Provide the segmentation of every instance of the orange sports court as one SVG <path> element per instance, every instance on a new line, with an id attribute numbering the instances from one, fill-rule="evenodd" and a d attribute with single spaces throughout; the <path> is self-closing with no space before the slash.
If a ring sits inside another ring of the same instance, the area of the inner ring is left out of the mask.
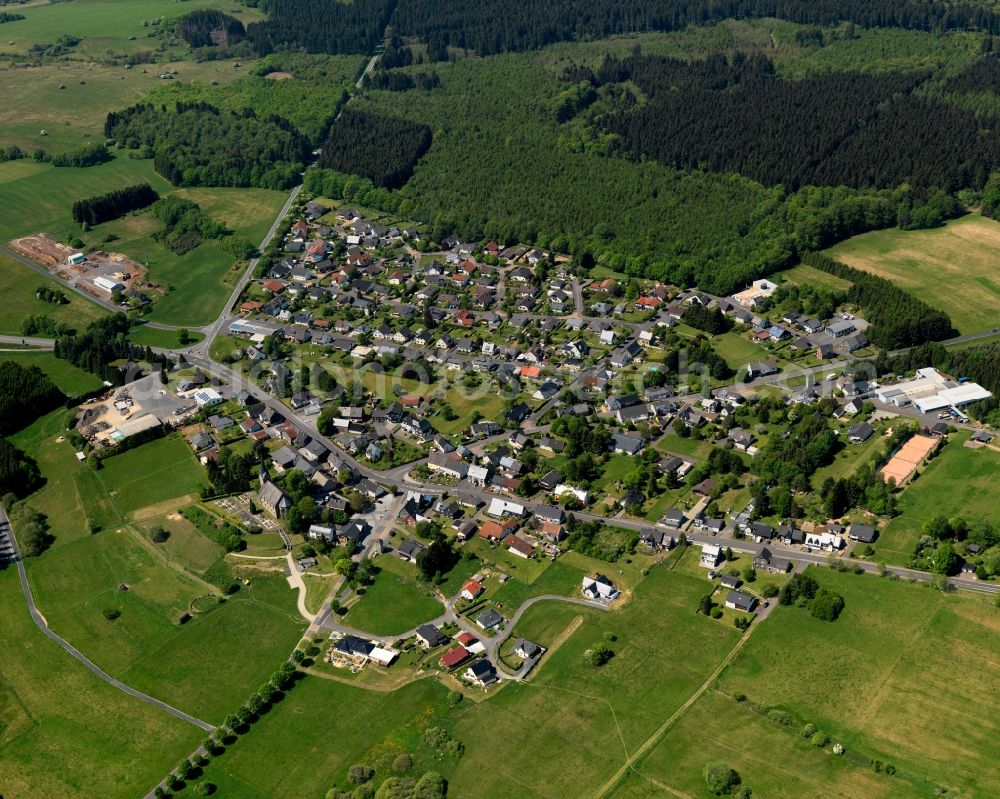
<path id="1" fill-rule="evenodd" d="M 880 470 L 884 482 L 893 477 L 897 485 L 901 485 L 911 477 L 918 467 L 934 449 L 938 443 L 938 439 L 929 436 L 917 434 L 910 438 Z"/>

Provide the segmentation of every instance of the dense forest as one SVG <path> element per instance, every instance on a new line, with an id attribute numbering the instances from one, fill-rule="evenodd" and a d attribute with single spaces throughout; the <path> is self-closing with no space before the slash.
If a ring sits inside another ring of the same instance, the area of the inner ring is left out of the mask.
<path id="1" fill-rule="evenodd" d="M 947 314 L 928 305 L 886 279 L 848 266 L 820 253 L 803 255 L 803 262 L 851 282 L 852 286 L 847 293 L 847 299 L 861 307 L 864 316 L 871 324 L 866 336 L 872 343 L 884 349 L 893 349 L 914 346 L 930 341 L 937 341 L 956 336 L 957 332 Z"/>
<path id="2" fill-rule="evenodd" d="M 282 50 L 300 50 L 311 53 L 371 53 L 383 41 L 383 34 L 395 7 L 397 0 L 355 0 L 349 3 L 324 0 L 264 0 L 262 7 L 269 15 L 267 20 L 251 23 L 246 28 L 246 37 L 257 53 L 263 55 Z"/>
<path id="3" fill-rule="evenodd" d="M 3 359 L 0 363 L 0 435 L 8 434 L 26 426 L 39 417 L 61 405 L 66 399 L 62 393 L 37 366 L 24 367 L 14 361 Z"/>
<path id="4" fill-rule="evenodd" d="M 288 188 L 296 183 L 310 156 L 309 142 L 286 120 L 272 116 L 260 120 L 249 108 L 240 113 L 225 112 L 207 103 L 177 103 L 174 111 L 144 103 L 107 115 L 104 134 L 147 157 L 153 157 L 156 171 L 177 186 L 197 186 L 255 187 L 277 189 Z"/>
<path id="5" fill-rule="evenodd" d="M 679 169 L 703 168 L 721 172 L 738 172 L 768 185 L 781 184 L 793 190 L 803 185 L 846 185 L 858 188 L 892 188 L 905 183 L 924 189 L 938 187 L 951 191 L 984 185 L 993 164 L 1000 162 L 1000 145 L 970 110 L 914 96 L 913 91 L 928 79 L 926 73 L 886 73 L 874 75 L 837 71 L 804 80 L 784 80 L 776 77 L 774 64 L 762 54 L 718 54 L 692 62 L 667 57 L 634 55 L 624 59 L 608 58 L 595 72 L 587 68 L 567 69 L 566 80 L 600 87 L 632 81 L 642 92 L 646 101 L 638 103 L 630 92 L 622 92 L 622 108 L 600 121 L 603 129 L 618 136 L 617 150 L 638 160 L 649 157 Z"/>
<path id="6" fill-rule="evenodd" d="M 149 206 L 158 199 L 158 195 L 147 182 L 114 190 L 105 194 L 79 200 L 72 205 L 72 214 L 74 221 L 93 226 L 122 216 L 132 211 Z"/>
<path id="7" fill-rule="evenodd" d="M 431 129 L 427 126 L 404 119 L 385 116 L 350 109 L 345 111 L 335 123 L 323 148 L 319 163 L 321 167 L 364 176 L 379 186 L 387 188 L 400 188 L 409 178 L 417 161 L 431 146 Z"/>
<path id="8" fill-rule="evenodd" d="M 448 47 L 470 49 L 482 55 L 537 49 L 561 41 L 603 38 L 615 34 L 648 31 L 677 31 L 691 25 L 703 25 L 734 18 L 773 17 L 810 25 L 831 25 L 848 21 L 864 27 L 892 27 L 929 31 L 977 29 L 994 33 L 1000 32 L 1000 16 L 984 4 L 904 0 L 616 0 L 538 0 L 528 3 L 499 3 L 494 0 L 408 0 L 399 4 L 391 21 L 401 34 L 424 39 L 433 58 L 448 58 Z"/>

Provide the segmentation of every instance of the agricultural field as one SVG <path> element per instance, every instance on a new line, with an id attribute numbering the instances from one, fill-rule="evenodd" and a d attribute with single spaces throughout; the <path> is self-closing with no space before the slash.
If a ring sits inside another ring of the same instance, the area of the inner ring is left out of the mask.
<path id="1" fill-rule="evenodd" d="M 928 587 L 875 577 L 813 569 L 816 580 L 845 597 L 845 611 L 834 624 L 817 620 L 801 609 L 778 607 L 715 684 L 720 696 L 746 695 L 750 701 L 787 711 L 800 726 L 810 722 L 846 747 L 848 760 L 874 758 L 895 765 L 896 776 L 881 775 L 869 789 L 870 771 L 856 776 L 842 794 L 832 788 L 843 784 L 843 777 L 834 780 L 825 796 L 992 796 L 1000 790 L 995 762 L 1000 688 L 997 665 L 1000 642 L 992 600 L 962 594 L 944 595 Z M 814 795 L 819 787 L 812 784 L 811 758 L 775 759 L 764 739 L 752 734 L 724 737 L 723 759 L 730 758 L 757 795 L 776 796 Z M 669 732 L 660 745 L 660 770 L 654 756 L 640 767 L 676 789 L 692 785 L 690 769 L 704 764 L 671 761 L 671 750 L 686 751 L 682 725 Z M 955 678 L 968 667 L 976 685 L 967 691 L 956 688 Z M 777 784 L 786 778 L 806 789 L 797 793 Z M 975 712 L 970 712 L 969 703 L 974 696 Z"/>
<path id="2" fill-rule="evenodd" d="M 426 678 L 389 694 L 365 689 L 308 676 L 239 743 L 209 765 L 205 776 L 225 791 L 247 797 L 289 797 L 318 794 L 343 781 L 345 769 L 357 761 L 376 767 L 376 782 L 388 773 L 387 765 L 401 752 L 414 752 L 416 762 L 425 769 L 427 753 L 416 734 L 426 727 L 441 727 L 464 744 L 465 752 L 459 760 L 432 758 L 433 767 L 445 774 L 454 796 L 508 797 L 515 791 L 541 797 L 583 796 L 600 786 L 641 743 L 698 688 L 739 639 L 736 629 L 693 613 L 704 581 L 658 566 L 636 587 L 634 597 L 619 611 L 612 613 L 542 602 L 527 611 L 515 631 L 551 649 L 531 682 L 505 685 L 480 701 L 479 692 L 449 709 L 442 686 Z M 583 652 L 597 642 L 609 640 L 615 656 L 600 671 L 584 663 Z M 326 735 L 316 738 L 312 733 L 321 722 Z M 360 726 L 353 722 L 363 716 L 367 724 Z M 555 771 L 551 765 L 557 759 L 563 765 Z"/>
<path id="3" fill-rule="evenodd" d="M 940 515 L 950 518 L 961 516 L 970 522 L 995 518 L 995 479 L 1000 470 L 1000 453 L 990 448 L 971 449 L 962 445 L 968 436 L 963 433 L 951 436 L 947 444 L 903 490 L 899 500 L 899 515 L 891 520 L 875 543 L 876 559 L 889 563 L 908 564 L 913 556 L 914 547 L 920 537 L 923 525 L 929 520 Z"/>
<path id="4" fill-rule="evenodd" d="M 53 304 L 37 298 L 36 291 L 41 285 L 58 289 L 43 276 L 33 271 L 16 260 L 0 252 L 0 294 L 4 299 L 0 312 L 0 333 L 16 335 L 21 333 L 20 323 L 27 314 L 44 314 L 56 321 L 64 322 L 80 329 L 106 313 L 101 307 L 66 289 L 61 289 L 69 301 L 67 304 Z"/>
<path id="5" fill-rule="evenodd" d="M 166 192 L 171 186 L 154 172 L 152 160 L 136 160 L 119 156 L 106 163 L 84 168 L 60 167 L 28 160 L 10 161 L 0 164 L 0 205 L 5 211 L 0 222 L 0 241 L 5 242 L 15 237 L 46 232 L 62 240 L 79 233 L 79 226 L 71 220 L 71 206 L 76 200 L 110 191 L 132 183 L 148 182 L 158 192 Z"/>
<path id="6" fill-rule="evenodd" d="M 887 278 L 925 302 L 948 313 L 955 327 L 963 334 L 993 329 L 1000 318 L 1000 280 L 995 271 L 1000 254 L 1000 223 L 973 213 L 932 229 L 917 231 L 887 230 L 864 234 L 845 241 L 825 251 L 828 255 L 849 265 Z"/>
<path id="7" fill-rule="evenodd" d="M 102 681 L 41 633 L 29 617 L 15 569 L 0 570 L 0 624 L 9 640 L 18 644 L 6 647 L 0 667 L 0 780 L 6 796 L 27 799 L 47 799 L 58 796 L 97 795 L 111 799 L 126 799 L 145 794 L 171 765 L 192 750 L 204 737 L 203 731 L 123 693 Z"/>
<path id="8" fill-rule="evenodd" d="M 189 61 L 141 65 L 130 68 L 74 60 L 52 62 L 41 65 L 0 68 L 0 94 L 6 101 L 0 112 L 0 146 L 17 145 L 29 152 L 38 149 L 53 153 L 76 149 L 94 141 L 102 141 L 105 118 L 109 111 L 124 108 L 143 99 L 145 95 L 167 82 L 180 84 L 217 82 L 224 85 L 243 76 L 251 66 L 244 61 L 239 69 L 231 59 L 198 63 Z M 37 4 L 32 7 L 65 11 L 94 5 L 95 0 L 85 0 L 81 3 Z M 118 0 L 110 0 L 117 5 L 141 12 L 146 4 L 131 4 Z M 156 74 L 174 70 L 178 72 L 171 81 L 162 81 Z M 13 25 L 26 24 L 26 20 L 4 25 L 5 43 Z M 48 32 L 50 40 L 63 32 L 57 30 Z M 28 16 L 27 9 L 17 11 Z"/>
<path id="9" fill-rule="evenodd" d="M 187 558 L 200 558 L 192 545 L 179 540 L 173 549 L 162 552 L 144 534 L 129 529 L 76 539 L 29 563 L 29 578 L 38 604 L 52 628 L 87 653 L 92 660 L 128 684 L 207 720 L 217 722 L 244 700 L 251 686 L 263 681 L 289 653 L 304 628 L 295 611 L 295 599 L 282 575 L 250 575 L 251 584 L 220 604 L 216 587 L 193 572 L 177 568 L 171 560 L 181 548 Z M 121 614 L 110 622 L 103 614 L 111 609 Z M 184 623 L 181 619 L 186 612 L 193 617 Z"/>
<path id="10" fill-rule="evenodd" d="M 426 585 L 418 580 L 416 567 L 402 561 L 394 555 L 384 555 L 375 559 L 380 571 L 357 603 L 351 609 L 345 618 L 347 625 L 379 635 L 393 635 L 402 633 L 442 614 L 443 607 Z"/>
<path id="11" fill-rule="evenodd" d="M 68 396 L 78 396 L 101 388 L 103 384 L 96 376 L 77 367 L 67 361 L 57 358 L 51 351 L 36 351 L 27 350 L 19 352 L 0 352 L 0 360 L 12 360 L 26 367 L 33 365 L 40 369 Z"/>
<path id="12" fill-rule="evenodd" d="M 238 796 L 244 799 L 278 799 L 282 797 L 323 796 L 335 783 L 347 788 L 346 772 L 352 764 L 362 762 L 375 767 L 380 779 L 389 773 L 394 757 L 407 752 L 414 755 L 413 775 L 432 769 L 447 773 L 451 767 L 450 758 L 443 761 L 420 741 L 424 729 L 448 725 L 447 690 L 435 680 L 423 679 L 391 693 L 367 690 L 316 676 L 308 676 L 254 725 L 250 733 L 207 766 L 206 779 L 218 784 L 220 796 Z"/>
<path id="13" fill-rule="evenodd" d="M 218 8 L 247 22 L 262 18 L 262 13 L 236 3 L 213 0 L 186 0 L 182 3 L 172 0 L 149 0 L 139 4 L 121 0 L 84 0 L 67 4 L 35 3 L 19 6 L 18 10 L 26 19 L 7 23 L 4 27 L 5 54 L 25 55 L 33 44 L 54 44 L 60 35 L 69 34 L 81 40 L 66 58 L 74 60 L 104 60 L 111 53 L 121 56 L 160 50 L 160 40 L 157 36 L 160 26 L 154 20 L 170 20 L 197 9 Z M 166 52 L 177 57 L 186 53 L 187 47 L 182 40 Z"/>
<path id="14" fill-rule="evenodd" d="M 126 514 L 151 505 L 197 493 L 199 489 L 208 483 L 205 472 L 194 456 L 186 442 L 178 435 L 171 435 L 106 459 L 98 475 L 121 512 Z"/>

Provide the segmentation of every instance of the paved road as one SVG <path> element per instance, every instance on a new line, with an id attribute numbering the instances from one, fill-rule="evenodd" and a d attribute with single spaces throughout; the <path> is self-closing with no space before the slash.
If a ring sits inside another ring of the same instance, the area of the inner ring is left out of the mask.
<path id="1" fill-rule="evenodd" d="M 4 344 L 23 345 L 37 349 L 48 350 L 54 349 L 55 344 L 55 340 L 46 338 L 28 337 L 9 335 L 0 335 L 0 344 Z"/>
<path id="2" fill-rule="evenodd" d="M 208 732 L 213 732 L 216 728 L 207 722 L 200 720 L 157 699 L 134 689 L 108 674 L 84 655 L 71 644 L 49 629 L 46 621 L 36 606 L 23 563 L 20 557 L 19 549 L 6 513 L 0 507 L 0 535 L 6 532 L 15 552 L 15 563 L 18 571 L 24 597 L 30 614 L 36 625 L 46 636 L 57 644 L 66 652 L 74 657 L 96 676 L 123 692 Z"/>

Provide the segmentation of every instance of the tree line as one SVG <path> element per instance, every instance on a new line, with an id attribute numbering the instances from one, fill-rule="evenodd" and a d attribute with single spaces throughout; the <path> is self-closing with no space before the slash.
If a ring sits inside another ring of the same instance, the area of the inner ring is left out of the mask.
<path id="1" fill-rule="evenodd" d="M 295 184 L 310 156 L 310 143 L 288 121 L 274 115 L 261 119 L 249 108 L 237 113 L 222 111 L 209 103 L 199 102 L 190 103 L 178 102 L 172 111 L 161 105 L 141 104 L 107 115 L 104 130 L 106 136 L 140 152 L 140 156 L 153 158 L 156 171 L 176 186 L 216 186 L 285 189 Z"/>
<path id="2" fill-rule="evenodd" d="M 65 360 L 113 385 L 122 385 L 126 371 L 113 364 L 119 360 L 142 360 L 152 365 L 171 366 L 172 362 L 166 356 L 154 353 L 150 348 L 128 343 L 127 336 L 131 323 L 123 313 L 109 315 L 93 321 L 85 330 L 74 335 L 63 335 L 56 339 L 54 353 L 56 357 Z"/>
<path id="3" fill-rule="evenodd" d="M 319 166 L 364 176 L 378 186 L 392 189 L 401 187 L 409 178 L 417 161 L 430 149 L 432 134 L 429 126 L 400 118 L 347 109 L 334 124 L 320 156 Z"/>
<path id="4" fill-rule="evenodd" d="M 929 305 L 884 278 L 853 268 L 821 253 L 810 253 L 802 257 L 804 263 L 851 282 L 851 286 L 847 293 L 847 300 L 860 306 L 864 316 L 871 324 L 866 333 L 868 339 L 874 344 L 884 349 L 893 349 L 918 345 L 930 341 L 938 341 L 958 335 L 949 316 L 944 312 Z"/>
<path id="5" fill-rule="evenodd" d="M 104 194 L 78 200 L 72 205 L 72 214 L 74 221 L 93 226 L 122 216 L 134 210 L 147 207 L 156 201 L 159 196 L 147 182 L 114 190 Z"/>

